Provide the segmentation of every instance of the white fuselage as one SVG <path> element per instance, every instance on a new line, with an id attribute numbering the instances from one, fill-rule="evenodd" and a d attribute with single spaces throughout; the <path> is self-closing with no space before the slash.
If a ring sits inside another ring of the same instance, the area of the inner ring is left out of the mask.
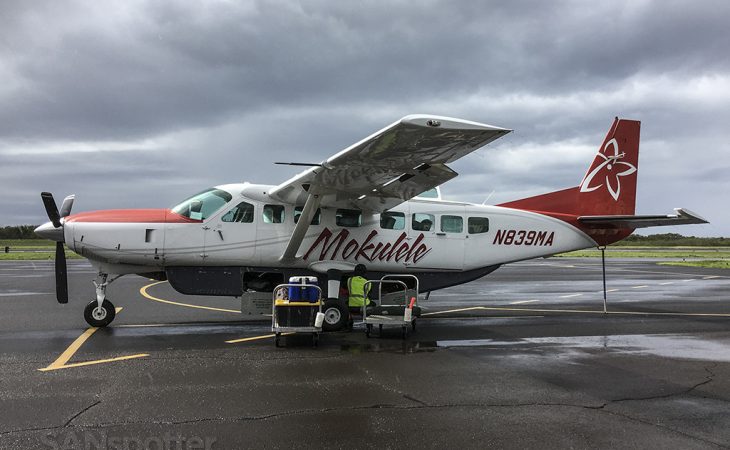
<path id="1" fill-rule="evenodd" d="M 265 268 L 286 266 L 323 272 L 333 268 L 346 270 L 362 262 L 369 270 L 395 273 L 464 271 L 596 246 L 596 242 L 580 230 L 563 221 L 548 216 L 509 208 L 418 198 L 405 202 L 389 211 L 390 216 L 381 220 L 381 215 L 362 213 L 358 220 L 346 224 L 337 208 L 322 208 L 318 223 L 310 225 L 294 261 L 284 263 L 280 260 L 294 229 L 295 206 L 270 199 L 267 193 L 272 187 L 245 183 L 220 186 L 234 196 L 231 201 L 202 222 L 191 223 L 145 222 L 69 222 L 65 228 L 65 241 L 70 248 L 111 273 L 138 273 L 159 271 L 173 266 L 240 266 Z M 242 202 L 253 205 L 253 215 L 249 222 L 231 221 L 231 209 Z M 271 208 L 265 205 L 273 205 L 276 218 L 272 220 Z"/>

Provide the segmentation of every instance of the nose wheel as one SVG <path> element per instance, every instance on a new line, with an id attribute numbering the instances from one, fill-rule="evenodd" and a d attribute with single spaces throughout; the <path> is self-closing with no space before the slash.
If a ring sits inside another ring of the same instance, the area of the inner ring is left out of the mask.
<path id="1" fill-rule="evenodd" d="M 116 313 L 114 305 L 107 299 L 104 299 L 100 307 L 97 300 L 93 300 L 84 308 L 84 317 L 88 324 L 93 327 L 105 327 L 113 321 Z"/>
<path id="2" fill-rule="evenodd" d="M 110 284 L 121 276 L 109 277 L 107 273 L 100 272 L 94 282 L 96 290 L 96 300 L 92 300 L 85 308 L 84 313 L 84 317 L 88 324 L 93 327 L 104 327 L 108 325 L 114 320 L 116 312 L 114 305 L 106 298 L 106 290 L 109 284 Z"/>

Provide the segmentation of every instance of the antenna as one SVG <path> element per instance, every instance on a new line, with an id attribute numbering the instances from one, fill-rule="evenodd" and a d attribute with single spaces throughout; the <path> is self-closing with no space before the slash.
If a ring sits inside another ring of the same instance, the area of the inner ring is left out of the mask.
<path id="1" fill-rule="evenodd" d="M 482 205 L 486 205 L 487 202 L 495 192 L 493 189 L 483 202 Z"/>
<path id="2" fill-rule="evenodd" d="M 319 163 L 312 163 L 292 162 L 274 162 L 274 164 L 279 165 L 301 166 L 316 167 L 323 167 L 323 164 Z"/>

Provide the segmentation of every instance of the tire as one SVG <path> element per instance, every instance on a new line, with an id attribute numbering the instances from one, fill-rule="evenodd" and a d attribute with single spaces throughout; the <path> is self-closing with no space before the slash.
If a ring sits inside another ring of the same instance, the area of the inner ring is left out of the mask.
<path id="1" fill-rule="evenodd" d="M 102 302 L 102 307 L 99 311 L 97 301 L 93 300 L 84 308 L 84 317 L 88 324 L 93 327 L 104 327 L 110 324 L 114 320 L 116 312 L 113 304 L 107 299 Z"/>
<path id="2" fill-rule="evenodd" d="M 335 299 L 329 299 L 324 303 L 323 311 L 325 318 L 323 324 L 323 331 L 338 331 L 344 328 L 347 324 L 349 320 L 349 310 L 343 303 Z"/>
<path id="3" fill-rule="evenodd" d="M 275 338 L 275 347 L 279 348 L 281 345 L 280 338 L 281 340 L 281 333 L 276 333 Z"/>

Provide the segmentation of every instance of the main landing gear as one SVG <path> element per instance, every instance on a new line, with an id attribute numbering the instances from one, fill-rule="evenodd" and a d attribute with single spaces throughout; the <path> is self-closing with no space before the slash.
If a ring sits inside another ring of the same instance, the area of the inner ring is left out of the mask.
<path id="1" fill-rule="evenodd" d="M 115 307 L 106 297 L 106 287 L 122 275 L 109 278 L 108 274 L 100 272 L 94 282 L 96 289 L 96 300 L 92 300 L 84 309 L 84 317 L 88 324 L 93 327 L 104 327 L 108 325 L 114 320 L 116 313 Z"/>

